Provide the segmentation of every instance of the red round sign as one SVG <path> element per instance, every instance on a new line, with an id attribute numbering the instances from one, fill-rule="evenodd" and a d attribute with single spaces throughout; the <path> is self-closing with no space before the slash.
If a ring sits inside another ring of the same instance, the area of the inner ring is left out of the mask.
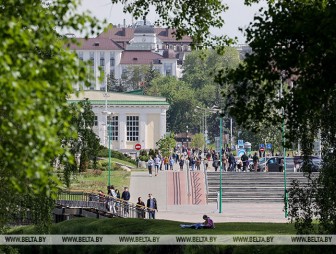
<path id="1" fill-rule="evenodd" d="M 260 150 L 259 148 L 260 152 L 264 152 L 264 148 L 260 148 Z"/>
<path id="2" fill-rule="evenodd" d="M 135 148 L 136 150 L 140 150 L 141 148 L 141 144 L 137 143 L 136 145 L 135 143 Z"/>

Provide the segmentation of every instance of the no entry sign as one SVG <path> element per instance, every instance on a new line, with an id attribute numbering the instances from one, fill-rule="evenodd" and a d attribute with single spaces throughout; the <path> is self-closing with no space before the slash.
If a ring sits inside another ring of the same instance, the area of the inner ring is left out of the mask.
<path id="1" fill-rule="evenodd" d="M 135 148 L 136 150 L 140 150 L 141 148 L 141 144 L 137 143 L 136 145 L 135 143 Z"/>

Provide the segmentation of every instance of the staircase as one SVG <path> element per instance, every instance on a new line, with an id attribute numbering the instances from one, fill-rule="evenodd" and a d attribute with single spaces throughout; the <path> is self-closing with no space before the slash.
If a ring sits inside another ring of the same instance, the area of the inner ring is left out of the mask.
<path id="1" fill-rule="evenodd" d="M 222 172 L 222 202 L 283 202 L 284 198 L 284 174 L 279 172 Z M 206 176 L 207 182 L 207 199 L 208 203 L 217 202 L 217 198 L 220 187 L 220 172 L 207 172 Z M 306 176 L 305 178 L 302 173 L 287 172 L 286 176 L 287 190 L 291 187 L 291 182 L 296 179 L 303 183 L 307 182 Z M 319 173 L 313 173 L 313 177 L 317 177 Z"/>

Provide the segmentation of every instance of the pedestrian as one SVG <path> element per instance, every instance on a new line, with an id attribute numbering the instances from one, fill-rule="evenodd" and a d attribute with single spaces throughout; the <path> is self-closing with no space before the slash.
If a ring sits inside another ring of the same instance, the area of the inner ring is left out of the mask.
<path id="1" fill-rule="evenodd" d="M 130 193 L 128 189 L 128 187 L 124 187 L 124 190 L 121 197 L 122 199 L 123 201 L 124 199 L 124 212 L 126 216 L 129 214 L 129 205 L 128 203 L 130 199 Z"/>
<path id="2" fill-rule="evenodd" d="M 255 152 L 253 157 L 252 160 L 253 158 L 253 163 L 254 171 L 257 172 L 258 170 L 258 165 L 259 159 L 257 155 L 257 152 Z"/>
<path id="3" fill-rule="evenodd" d="M 179 161 L 180 170 L 183 171 L 184 161 L 183 157 L 181 157 Z"/>
<path id="4" fill-rule="evenodd" d="M 147 163 L 149 174 L 150 177 L 152 177 L 152 170 L 154 163 L 154 161 L 150 155 L 148 162 Z"/>
<path id="5" fill-rule="evenodd" d="M 205 157 L 203 162 L 204 164 L 204 171 L 206 171 L 208 167 L 208 159 L 206 158 Z"/>
<path id="6" fill-rule="evenodd" d="M 248 157 L 245 152 L 241 157 L 241 160 L 243 164 L 243 172 L 247 172 L 246 171 L 248 167 L 249 162 Z"/>
<path id="7" fill-rule="evenodd" d="M 138 197 L 138 201 L 136 205 L 137 215 L 138 218 L 145 218 L 145 206 L 144 202 L 143 202 L 141 197 Z"/>
<path id="8" fill-rule="evenodd" d="M 169 160 L 167 156 L 165 156 L 163 162 L 165 170 L 168 170 L 169 164 Z"/>
<path id="9" fill-rule="evenodd" d="M 156 155 L 155 159 L 154 160 L 155 172 L 155 176 L 159 175 L 158 174 L 158 170 L 159 170 L 161 165 L 161 161 L 159 157 L 159 155 Z"/>
<path id="10" fill-rule="evenodd" d="M 114 215 L 116 212 L 116 202 L 117 194 L 115 190 L 115 188 L 112 184 L 112 186 L 110 186 L 109 193 L 108 193 L 110 197 L 109 200 L 108 205 L 109 207 L 109 211 L 113 213 Z"/>
<path id="11" fill-rule="evenodd" d="M 229 165 L 229 169 L 230 171 L 234 171 L 236 166 L 236 163 L 235 158 L 231 152 L 228 159 Z"/>
<path id="12" fill-rule="evenodd" d="M 173 157 L 170 157 L 169 166 L 170 164 L 170 170 L 173 170 L 173 166 L 175 161 Z"/>
<path id="13" fill-rule="evenodd" d="M 218 155 L 214 156 L 214 158 L 212 166 L 214 167 L 215 171 L 217 171 L 219 166 L 219 161 L 217 156 Z"/>
<path id="14" fill-rule="evenodd" d="M 154 196 L 150 193 L 149 195 L 148 193 L 147 207 L 149 215 L 149 219 L 155 219 L 155 212 L 158 211 L 157 206 L 157 202 L 155 198 L 152 197 Z"/>

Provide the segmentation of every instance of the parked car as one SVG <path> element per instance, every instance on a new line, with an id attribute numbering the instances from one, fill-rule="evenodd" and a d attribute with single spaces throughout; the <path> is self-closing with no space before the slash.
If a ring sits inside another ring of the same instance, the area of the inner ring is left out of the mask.
<path id="1" fill-rule="evenodd" d="M 322 160 L 319 158 L 313 158 L 307 161 L 308 169 L 308 167 L 311 168 L 312 172 L 319 172 L 322 166 Z M 297 168 L 297 172 L 303 172 L 303 168 L 304 162 L 302 161 L 299 165 L 298 170 Z"/>
<path id="2" fill-rule="evenodd" d="M 280 167 L 281 160 L 285 159 L 283 158 L 285 157 L 278 157 L 275 156 L 267 158 L 263 157 L 259 159 L 258 170 L 259 171 L 264 172 L 262 171 L 274 172 L 278 172 L 282 171 Z M 253 171 L 253 161 L 250 165 L 250 166 Z"/>
<path id="3" fill-rule="evenodd" d="M 321 169 L 322 163 L 322 159 L 316 156 L 309 156 L 308 159 L 308 164 L 310 164 L 312 169 L 312 172 L 317 172 Z M 303 168 L 304 157 L 302 156 L 295 156 L 294 159 L 294 172 L 301 172 L 303 171 L 302 166 Z"/>
<path id="4" fill-rule="evenodd" d="M 263 168 L 262 165 L 265 165 L 265 157 L 261 157 L 263 158 L 259 158 L 258 171 L 263 171 L 264 166 Z M 249 169 L 250 171 L 254 171 L 254 167 L 253 160 L 251 159 L 249 159 Z"/>

